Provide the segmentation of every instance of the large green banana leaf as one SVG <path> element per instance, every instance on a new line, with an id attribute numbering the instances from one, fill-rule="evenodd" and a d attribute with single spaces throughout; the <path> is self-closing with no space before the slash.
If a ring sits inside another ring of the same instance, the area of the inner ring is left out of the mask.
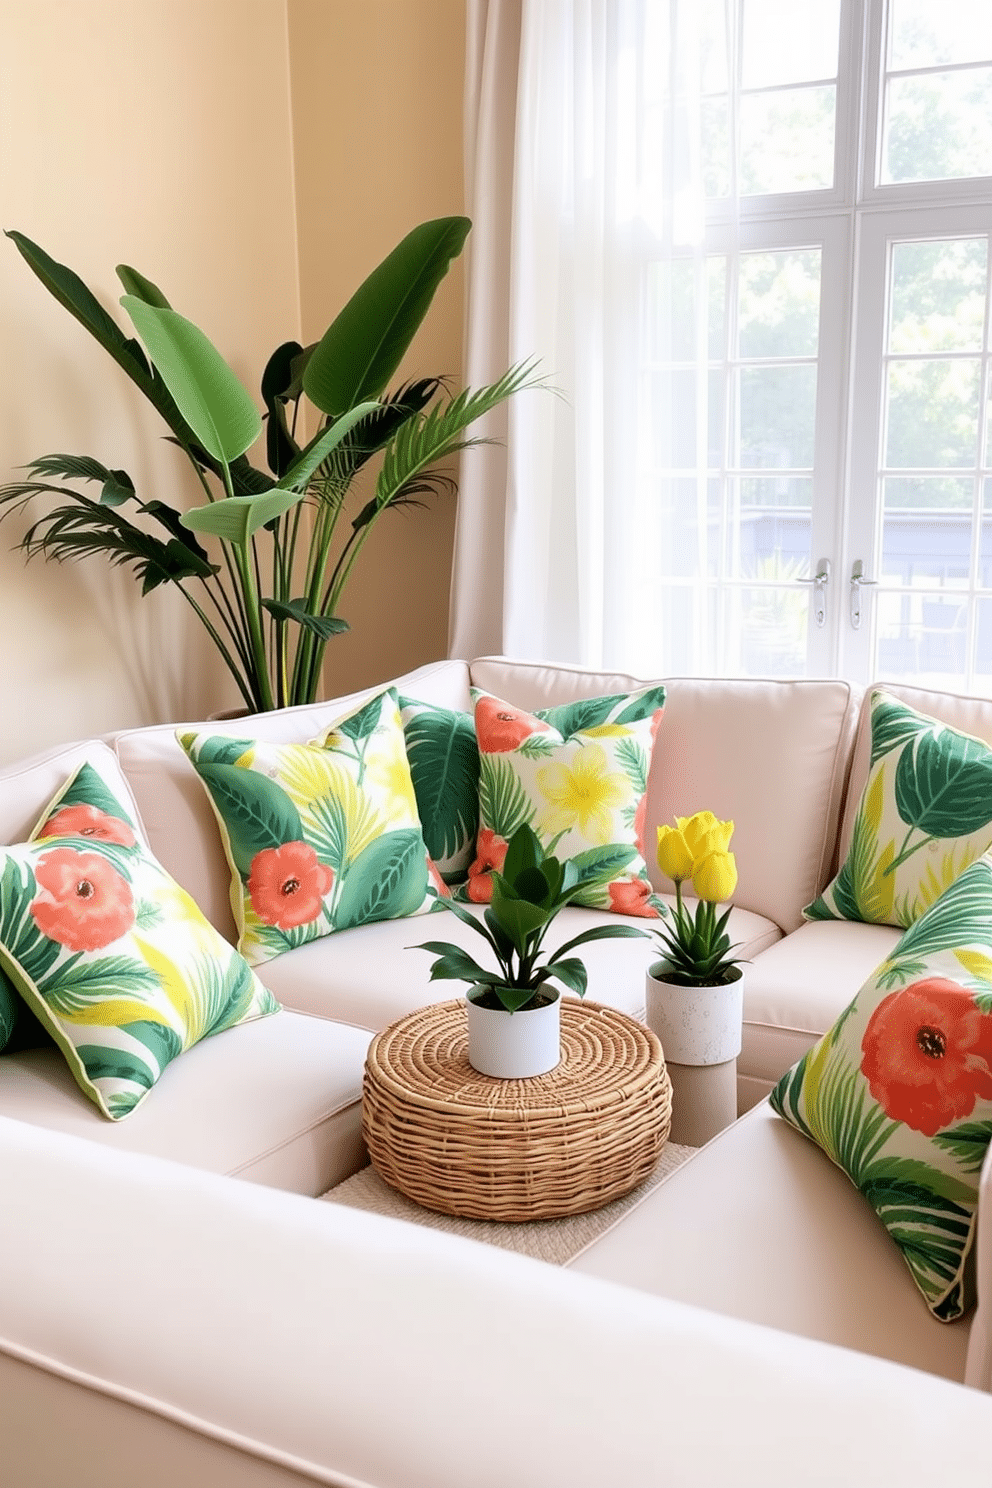
<path id="1" fill-rule="evenodd" d="M 303 378 L 304 391 L 316 407 L 332 418 L 361 401 L 379 396 L 395 372 L 452 261 L 460 253 L 472 223 L 465 217 L 449 217 L 426 222 L 411 230 L 366 279 L 327 330 L 309 358 Z"/>
<path id="2" fill-rule="evenodd" d="M 199 328 L 176 312 L 127 293 L 120 302 L 133 321 L 154 364 L 192 430 L 208 453 L 226 465 L 243 454 L 262 432 L 262 419 L 254 402 L 216 348 Z"/>

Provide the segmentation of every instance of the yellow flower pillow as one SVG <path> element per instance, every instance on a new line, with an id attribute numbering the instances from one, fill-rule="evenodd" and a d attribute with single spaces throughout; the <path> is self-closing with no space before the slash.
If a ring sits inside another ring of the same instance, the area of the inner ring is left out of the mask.
<path id="1" fill-rule="evenodd" d="M 178 733 L 178 738 L 202 780 L 217 817 L 232 872 L 231 898 L 242 954 L 254 966 L 331 932 L 370 922 L 427 912 L 445 889 L 426 852 L 405 746 L 396 692 L 388 689 L 340 720 L 320 738 L 305 744 L 273 743 L 207 733 Z"/>
<path id="2" fill-rule="evenodd" d="M 479 829 L 475 859 L 459 896 L 483 904 L 491 898 L 491 871 L 501 869 L 510 837 L 521 824 L 530 824 L 545 850 L 599 875 L 605 865 L 614 868 L 611 880 L 577 895 L 574 904 L 653 918 L 659 913 L 646 866 L 644 838 L 648 778 L 654 743 L 665 701 L 664 687 L 646 687 L 638 692 L 583 700 L 531 714 L 473 688 L 480 765 L 479 788 Z"/>
<path id="3" fill-rule="evenodd" d="M 837 876 L 804 912 L 807 919 L 844 919 L 908 927 L 923 915 L 969 865 L 992 847 L 992 749 L 982 741 L 920 713 L 879 688 L 870 698 L 871 746 L 869 774 L 855 817 L 848 855 Z"/>

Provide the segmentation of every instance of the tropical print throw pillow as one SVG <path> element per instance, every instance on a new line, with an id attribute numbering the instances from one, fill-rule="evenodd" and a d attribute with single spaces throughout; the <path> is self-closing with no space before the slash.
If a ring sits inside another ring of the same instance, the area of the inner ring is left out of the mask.
<path id="1" fill-rule="evenodd" d="M 983 742 L 919 713 L 880 689 L 871 695 L 871 749 L 869 773 L 855 819 L 848 855 L 836 878 L 804 912 L 808 919 L 839 918 L 907 927 L 920 917 L 972 862 L 992 846 L 992 750 Z"/>
<path id="2" fill-rule="evenodd" d="M 428 857 L 416 805 L 396 693 L 390 688 L 337 722 L 318 739 L 305 744 L 274 743 L 207 733 L 177 733 L 205 787 L 218 820 L 232 872 L 232 906 L 239 931 L 239 950 L 253 966 L 329 933 L 378 920 L 426 913 L 447 890 Z"/>
<path id="3" fill-rule="evenodd" d="M 502 867 L 509 839 L 522 823 L 531 825 L 545 850 L 563 859 L 574 859 L 591 873 L 613 866 L 612 878 L 575 896 L 574 904 L 636 916 L 657 917 L 660 910 L 646 869 L 644 836 L 648 780 L 654 744 L 665 701 L 665 688 L 657 685 L 632 693 L 587 699 L 531 714 L 473 688 L 476 731 L 480 755 L 479 828 L 475 858 L 458 897 L 485 904 L 491 897 L 491 872 Z"/>
<path id="4" fill-rule="evenodd" d="M 950 1322 L 968 1310 L 975 1296 L 972 1254 L 980 1172 L 992 1133 L 992 858 L 986 855 L 966 869 L 926 913 L 909 928 L 828 1033 L 779 1082 L 770 1097 L 773 1108 L 819 1146 L 842 1169 L 870 1203 L 900 1249 L 934 1317 Z"/>
<path id="5" fill-rule="evenodd" d="M 203 1037 L 280 1009 L 246 963 L 209 924 L 188 894 L 166 873 L 140 838 L 136 823 L 94 768 L 84 763 L 36 829 L 29 843 L 0 848 L 0 963 L 21 996 L 57 1043 L 82 1091 L 111 1119 L 122 1119 L 141 1104 L 170 1061 Z"/>
<path id="6" fill-rule="evenodd" d="M 427 852 L 447 885 L 463 883 L 474 856 L 478 825 L 479 755 L 473 715 L 400 696 L 399 703 L 409 764 Z"/>

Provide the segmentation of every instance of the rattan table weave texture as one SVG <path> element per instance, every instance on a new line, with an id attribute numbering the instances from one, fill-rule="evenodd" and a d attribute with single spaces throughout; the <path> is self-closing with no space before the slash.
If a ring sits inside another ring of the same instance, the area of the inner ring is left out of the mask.
<path id="1" fill-rule="evenodd" d="M 658 1038 L 648 1029 L 617 1010 L 564 998 L 561 1007 L 562 1060 L 553 1072 L 526 1080 L 499 1080 L 474 1071 L 467 1059 L 467 1019 L 463 999 L 415 1011 L 377 1035 L 369 1047 L 364 1076 L 362 1129 L 373 1166 L 387 1183 L 426 1208 L 461 1217 L 521 1222 L 584 1213 L 628 1193 L 652 1174 L 671 1125 L 671 1087 Z"/>

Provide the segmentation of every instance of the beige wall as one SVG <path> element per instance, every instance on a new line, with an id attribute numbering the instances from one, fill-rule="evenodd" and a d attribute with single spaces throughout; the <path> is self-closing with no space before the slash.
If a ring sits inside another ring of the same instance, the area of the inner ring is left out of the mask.
<path id="1" fill-rule="evenodd" d="M 464 58 L 464 0 L 364 0 L 361 5 L 332 0 L 288 0 L 303 329 L 306 340 L 317 338 L 368 272 L 418 221 L 463 212 L 462 118 Z M 454 501 L 446 497 L 429 509 L 385 513 L 355 569 L 340 611 L 353 631 L 330 642 L 325 670 L 327 696 L 383 679 L 446 654 Z M 449 374 L 457 383 L 462 366 L 463 278 L 460 258 L 443 282 L 398 377 Z"/>
<path id="2" fill-rule="evenodd" d="M 253 390 L 270 351 L 284 338 L 317 336 L 363 276 L 417 220 L 461 210 L 462 0 L 74 0 L 0 0 L 0 226 L 19 229 L 77 271 L 124 326 L 114 264 L 127 261 L 161 284 L 174 305 L 202 326 Z M 0 672 L 3 682 L 0 764 L 64 740 L 146 721 L 194 717 L 237 698 L 178 597 L 160 592 L 141 601 L 134 579 L 98 558 L 61 568 L 13 551 L 27 520 L 14 514 L 0 523 Z M 162 439 L 163 426 L 107 356 L 35 280 L 11 243 L 0 238 L 0 482 L 34 455 L 56 451 L 83 452 L 130 471 L 142 496 L 183 503 L 193 495 L 181 456 Z M 445 652 L 453 510 L 390 515 L 387 530 L 367 550 L 343 609 L 355 632 L 331 645 L 330 691 L 384 677 Z M 456 265 L 411 352 L 408 372 L 458 374 L 461 364 L 462 281 Z"/>

